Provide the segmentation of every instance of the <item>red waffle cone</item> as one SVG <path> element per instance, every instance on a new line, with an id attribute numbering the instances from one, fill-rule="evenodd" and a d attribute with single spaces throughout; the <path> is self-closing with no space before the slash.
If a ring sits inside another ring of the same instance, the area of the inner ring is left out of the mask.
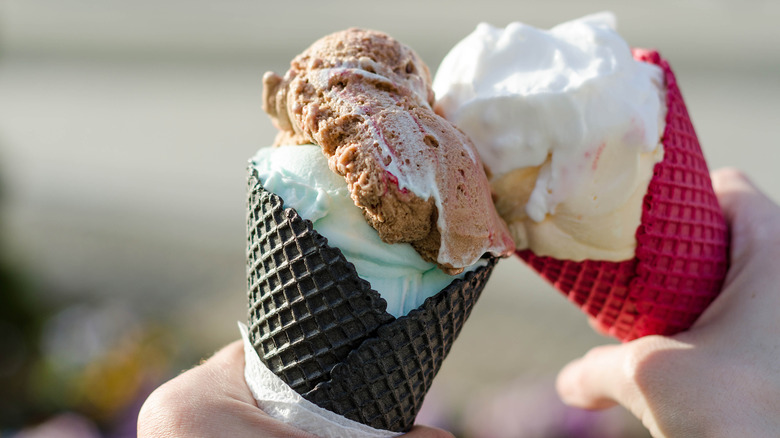
<path id="1" fill-rule="evenodd" d="M 537 256 L 529 250 L 518 251 L 517 255 L 525 261 L 597 322 L 601 329 L 624 342 L 651 334 L 670 335 L 688 329 L 719 293 L 728 268 L 728 229 L 712 187 L 707 165 L 674 75 L 668 63 L 656 51 L 634 50 L 635 59 L 657 65 L 663 70 L 665 78 L 667 111 L 665 132 L 663 136 L 664 158 L 656 166 L 644 200 L 641 224 L 636 231 L 637 247 L 634 259 L 622 262 L 589 261 L 577 262 Z"/>

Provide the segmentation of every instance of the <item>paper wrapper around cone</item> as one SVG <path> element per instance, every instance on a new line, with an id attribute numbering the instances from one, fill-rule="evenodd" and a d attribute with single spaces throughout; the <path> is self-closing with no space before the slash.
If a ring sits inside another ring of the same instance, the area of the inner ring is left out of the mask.
<path id="1" fill-rule="evenodd" d="M 490 258 L 488 265 L 470 273 L 462 280 L 457 280 L 404 317 L 396 318 L 386 312 L 386 303 L 355 270 L 338 249 L 328 246 L 326 239 L 313 230 L 311 222 L 300 217 L 294 209 L 284 207 L 281 197 L 264 190 L 254 171 L 250 171 L 249 184 L 247 268 L 249 308 L 248 317 L 250 340 L 265 365 L 303 397 L 321 407 L 374 428 L 402 432 L 411 428 L 433 379 L 487 282 L 497 260 Z"/>
<path id="2" fill-rule="evenodd" d="M 728 268 L 728 230 L 712 186 L 707 165 L 674 75 L 667 62 L 656 51 L 634 50 L 635 59 L 657 65 L 664 71 L 667 111 L 665 132 L 663 136 L 664 158 L 656 167 L 644 200 L 641 224 L 636 232 L 637 248 L 634 259 L 622 262 L 587 261 L 577 262 L 537 256 L 528 250 L 518 251 L 518 255 L 589 315 L 595 318 L 600 328 L 624 342 L 651 334 L 670 335 L 688 329 L 719 293 Z"/>

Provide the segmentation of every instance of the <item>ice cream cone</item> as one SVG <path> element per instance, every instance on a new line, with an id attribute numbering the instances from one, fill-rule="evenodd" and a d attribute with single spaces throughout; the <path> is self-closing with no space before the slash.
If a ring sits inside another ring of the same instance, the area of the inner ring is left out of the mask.
<path id="1" fill-rule="evenodd" d="M 621 262 L 587 261 L 577 262 L 537 256 L 529 250 L 517 251 L 518 255 L 585 312 L 593 317 L 601 330 L 623 341 L 653 334 L 670 335 L 688 329 L 719 293 L 728 267 L 728 230 L 709 177 L 709 171 L 675 77 L 667 61 L 654 51 L 634 50 L 634 58 L 657 65 L 664 71 L 667 111 L 665 132 L 663 136 L 664 158 L 656 166 L 643 203 L 642 221 L 636 232 L 637 247 L 634 259 Z"/>
<path id="2" fill-rule="evenodd" d="M 303 397 L 326 409 L 375 428 L 403 432 L 411 428 L 427 391 L 478 297 L 481 293 L 495 264 L 495 260 L 457 280 L 405 316 L 396 319 L 385 311 L 386 303 L 368 282 L 359 278 L 352 264 L 312 228 L 311 222 L 300 217 L 294 209 L 284 207 L 280 197 L 263 189 L 255 173 L 251 171 L 249 181 L 247 272 L 249 307 L 249 338 L 264 364 Z"/>

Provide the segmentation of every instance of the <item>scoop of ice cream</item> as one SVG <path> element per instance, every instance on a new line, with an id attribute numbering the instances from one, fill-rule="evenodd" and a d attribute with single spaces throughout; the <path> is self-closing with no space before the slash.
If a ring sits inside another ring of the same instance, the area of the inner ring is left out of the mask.
<path id="1" fill-rule="evenodd" d="M 354 266 L 359 276 L 368 281 L 371 285 L 388 303 L 387 311 L 397 318 L 420 306 L 425 299 L 441 291 L 456 278 L 461 278 L 467 272 L 485 264 L 480 262 L 466 269 L 464 273 L 454 277 L 446 274 L 434 264 L 423 260 L 409 243 L 388 244 L 382 241 L 377 233 L 364 219 L 360 209 L 353 204 L 345 179 L 329 170 L 327 159 L 315 144 L 274 148 L 261 148 L 251 160 L 265 189 L 275 193 L 283 199 L 285 207 L 292 207 L 304 218 L 312 221 L 314 229 L 328 239 L 330 245 L 339 248 L 344 255 Z"/>
<path id="2" fill-rule="evenodd" d="M 529 248 L 538 254 L 573 260 L 588 259 L 618 261 L 633 257 L 636 245 L 635 232 L 641 221 L 641 205 L 655 165 L 664 157 L 660 139 L 663 132 L 665 113 L 663 75 L 657 66 L 634 60 L 630 48 L 615 30 L 615 19 L 612 14 L 602 13 L 561 24 L 549 30 L 542 30 L 520 23 L 513 23 L 501 30 L 484 23 L 452 49 L 442 62 L 433 84 L 437 98 L 436 109 L 470 136 L 493 175 L 491 181 L 498 211 L 507 222 L 519 249 Z"/>
<path id="3" fill-rule="evenodd" d="M 357 29 L 351 29 L 324 37 L 292 61 L 290 70 L 282 77 L 269 72 L 264 76 L 264 107 L 280 131 L 275 144 L 316 143 L 328 158 L 329 168 L 345 178 L 354 204 L 361 208 L 365 218 L 386 243 L 409 242 L 426 260 L 434 262 L 451 274 L 471 265 L 487 252 L 499 256 L 511 254 L 514 245 L 505 225 L 496 213 L 482 163 L 471 142 L 462 132 L 432 110 L 433 96 L 428 68 L 411 49 L 382 33 Z"/>

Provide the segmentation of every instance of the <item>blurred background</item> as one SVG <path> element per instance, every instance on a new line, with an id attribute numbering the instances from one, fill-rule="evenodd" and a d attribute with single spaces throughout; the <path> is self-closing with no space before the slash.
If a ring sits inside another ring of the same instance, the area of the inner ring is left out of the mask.
<path id="1" fill-rule="evenodd" d="M 275 130 L 261 109 L 261 77 L 266 70 L 284 73 L 291 58 L 321 36 L 353 25 L 385 31 L 416 49 L 434 72 L 448 49 L 483 20 L 501 26 L 516 20 L 544 28 L 589 13 L 610 9 L 617 14 L 620 32 L 632 46 L 658 48 L 674 67 L 711 168 L 735 166 L 744 170 L 775 199 L 780 199 L 777 165 L 780 156 L 780 4 L 769 1 L 534 1 L 424 2 L 398 0 L 385 7 L 369 2 L 262 2 L 255 0 L 3 0 L 0 4 L 0 436 L 134 437 L 137 408 L 152 389 L 239 336 L 235 321 L 245 320 L 244 240 L 245 164 L 258 147 L 271 143 Z M 610 341 L 593 334 L 581 313 L 516 260 L 503 260 L 435 382 L 419 421 L 446 427 L 465 437 L 645 437 L 642 426 L 621 408 L 595 414 L 563 407 L 552 386 L 557 370 L 592 347 Z"/>

